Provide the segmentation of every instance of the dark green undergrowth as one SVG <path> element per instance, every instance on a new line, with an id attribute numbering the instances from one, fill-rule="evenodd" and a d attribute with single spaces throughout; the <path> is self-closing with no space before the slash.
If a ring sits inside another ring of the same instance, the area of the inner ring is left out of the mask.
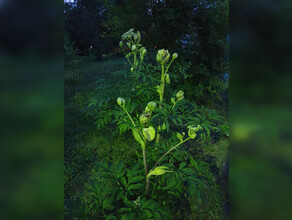
<path id="1" fill-rule="evenodd" d="M 110 57 L 98 62 L 89 57 L 79 57 L 75 64 L 66 68 L 65 73 L 65 212 L 65 219 L 226 219 L 227 214 L 228 190 L 228 141 L 229 125 L 225 123 L 228 113 L 224 105 L 220 102 L 216 111 L 197 104 L 193 101 L 179 103 L 176 108 L 178 112 L 194 110 L 187 110 L 195 108 L 199 111 L 193 112 L 193 120 L 198 117 L 201 123 L 206 121 L 203 129 L 206 133 L 205 142 L 191 141 L 164 159 L 168 163 L 174 173 L 161 176 L 153 177 L 150 188 L 151 198 L 145 197 L 143 190 L 145 186 L 143 175 L 143 164 L 138 160 L 141 160 L 141 149 L 132 137 L 132 133 L 122 124 L 113 123 L 117 114 L 116 99 L 120 96 L 128 98 L 133 115 L 137 115 L 148 101 L 158 99 L 151 92 L 151 88 L 157 81 L 154 68 L 153 78 L 144 80 L 142 75 L 140 79 L 141 87 L 136 87 L 129 75 L 129 66 L 124 58 Z M 151 143 L 148 154 L 149 163 L 153 165 L 159 155 L 173 144 L 177 143 L 176 132 L 184 128 L 186 119 L 172 116 L 166 116 L 167 120 L 162 122 L 158 117 L 156 125 L 166 123 L 168 134 L 162 132 L 162 139 L 160 143 Z M 174 95 L 170 93 L 165 98 L 169 99 Z M 144 69 L 147 74 L 147 64 Z M 185 93 L 189 92 L 184 88 Z M 173 129 L 178 126 L 178 130 Z"/>

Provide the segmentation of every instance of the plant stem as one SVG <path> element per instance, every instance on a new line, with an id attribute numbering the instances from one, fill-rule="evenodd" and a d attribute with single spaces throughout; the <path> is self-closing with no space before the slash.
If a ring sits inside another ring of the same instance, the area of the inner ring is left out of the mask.
<path id="1" fill-rule="evenodd" d="M 148 173 L 147 163 L 147 159 L 146 148 L 144 148 L 143 151 L 143 159 L 144 163 L 145 175 L 149 174 Z"/>
<path id="2" fill-rule="evenodd" d="M 157 178 L 157 180 L 154 185 L 151 195 L 152 196 L 154 192 L 158 181 L 160 177 L 159 175 Z"/>
<path id="3" fill-rule="evenodd" d="M 140 68 L 143 61 L 143 57 L 140 61 L 140 63 L 138 69 L 138 74 L 140 72 Z"/>
<path id="4" fill-rule="evenodd" d="M 161 74 L 161 78 L 160 93 L 160 103 L 159 107 L 161 110 L 162 106 L 163 99 L 164 93 L 164 88 L 165 82 L 164 84 L 165 79 L 164 68 L 164 64 L 161 64 L 162 70 Z M 156 139 L 156 143 L 159 143 L 160 138 L 160 134 L 158 133 L 157 132 Z"/>
<path id="5" fill-rule="evenodd" d="M 136 126 L 133 120 L 125 108 L 123 107 L 124 110 L 128 116 L 134 126 L 135 128 Z"/>
<path id="6" fill-rule="evenodd" d="M 137 62 L 136 64 L 137 60 L 137 57 L 136 52 L 132 52 L 134 53 L 134 69 L 135 83 L 137 87 Z"/>
<path id="7" fill-rule="evenodd" d="M 160 97 L 160 108 L 162 108 L 162 105 L 164 93 L 164 88 L 165 82 L 164 84 L 165 79 L 164 68 L 164 64 L 162 64 L 162 70 L 161 79 L 160 92 L 161 90 Z"/>
<path id="8" fill-rule="evenodd" d="M 173 58 L 167 67 L 166 72 L 165 70 L 165 75 L 168 71 L 168 70 L 174 59 Z"/>
<path id="9" fill-rule="evenodd" d="M 148 177 L 146 177 L 146 195 L 149 199 L 149 192 L 150 178 Z"/>
<path id="10" fill-rule="evenodd" d="M 172 108 L 172 110 L 173 110 L 177 102 L 175 102 Z"/>
<path id="11" fill-rule="evenodd" d="M 146 195 L 148 198 L 149 194 L 149 184 L 150 182 L 148 176 L 147 178 L 148 170 L 147 160 L 146 145 L 146 139 L 145 142 L 145 148 L 143 148 L 143 157 L 144 165 L 146 180 Z"/>
<path id="12" fill-rule="evenodd" d="M 167 151 L 157 162 L 152 169 L 153 170 L 159 163 L 162 159 L 172 151 L 178 147 L 182 144 L 192 138 L 188 137 L 188 138 L 174 146 L 175 147 L 169 148 L 171 149 Z"/>
<path id="13" fill-rule="evenodd" d="M 121 48 L 125 55 L 125 56 L 131 66 L 133 67 L 132 63 L 131 62 L 128 57 L 126 57 L 127 55 L 124 50 L 125 49 Z"/>

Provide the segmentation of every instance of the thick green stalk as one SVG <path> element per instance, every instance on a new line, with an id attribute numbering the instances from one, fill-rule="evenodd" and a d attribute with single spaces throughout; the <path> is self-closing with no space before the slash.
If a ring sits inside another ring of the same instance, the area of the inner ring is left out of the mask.
<path id="1" fill-rule="evenodd" d="M 146 146 L 143 150 L 143 157 L 144 165 L 146 180 L 146 196 L 150 195 L 149 194 L 149 184 L 150 182 L 148 177 L 147 176 L 148 172 L 147 157 L 146 150 Z"/>
<path id="2" fill-rule="evenodd" d="M 148 198 L 149 194 L 149 187 L 150 181 L 148 177 L 147 179 L 148 170 L 147 159 L 146 146 L 147 142 L 145 137 L 144 139 L 145 147 L 143 149 L 143 159 L 145 172 L 146 180 L 146 194 Z M 124 107 L 123 108 L 124 110 L 128 116 L 134 126 L 135 128 L 136 126 L 136 125 L 133 120 L 132 118 Z M 142 138 L 144 136 L 139 132 Z"/>
<path id="3" fill-rule="evenodd" d="M 150 178 L 148 177 L 146 177 L 146 195 L 149 199 L 149 192 Z"/>
<path id="4" fill-rule="evenodd" d="M 164 68 L 164 64 L 162 64 L 162 71 L 161 78 L 160 93 L 160 108 L 162 108 L 163 97 L 164 95 L 165 79 Z"/>
<path id="5" fill-rule="evenodd" d="M 160 65 L 162 66 L 161 78 L 160 93 L 160 103 L 159 108 L 162 108 L 162 105 L 164 93 L 165 79 L 164 68 L 164 64 Z M 158 132 L 156 138 L 156 143 L 159 143 L 160 138 L 160 134 Z"/>
<path id="6" fill-rule="evenodd" d="M 137 87 L 137 62 L 136 64 L 137 60 L 137 56 L 135 51 L 134 53 L 134 67 L 133 67 L 134 69 L 135 83 Z"/>
<path id="7" fill-rule="evenodd" d="M 147 142 L 146 138 L 144 137 L 145 148 L 144 146 L 143 151 L 143 157 L 144 167 L 146 179 L 146 195 L 148 198 L 149 194 L 149 178 L 147 177 L 148 171 L 147 156 L 146 148 Z M 148 126 L 148 122 L 146 126 L 145 124 L 144 127 L 147 127 Z"/>

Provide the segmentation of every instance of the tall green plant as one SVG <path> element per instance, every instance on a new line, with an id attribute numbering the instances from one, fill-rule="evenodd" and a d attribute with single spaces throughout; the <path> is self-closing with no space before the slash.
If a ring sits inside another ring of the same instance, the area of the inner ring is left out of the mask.
<path id="1" fill-rule="evenodd" d="M 117 100 L 118 105 L 122 108 L 131 122 L 133 127 L 131 127 L 134 138 L 140 145 L 142 149 L 143 155 L 143 160 L 146 178 L 146 188 L 145 192 L 148 197 L 149 195 L 149 189 L 150 177 L 154 175 L 162 175 L 168 172 L 172 172 L 165 166 L 158 166 L 164 157 L 174 150 L 187 141 L 196 137 L 196 133 L 201 129 L 201 125 L 195 126 L 197 127 L 188 126 L 188 137 L 184 140 L 185 133 L 177 133 L 177 137 L 181 142 L 172 147 L 160 158 L 148 173 L 147 152 L 147 143 L 153 141 L 156 135 L 157 141 L 159 143 L 159 135 L 154 127 L 150 125 L 151 118 L 154 110 L 156 108 L 156 104 L 153 100 L 147 104 L 144 111 L 139 118 L 139 124 L 135 123 L 135 122 L 129 113 L 126 108 L 126 99 L 119 97 Z M 147 50 L 140 44 L 141 36 L 139 30 L 136 34 L 133 29 L 129 30 L 129 31 L 122 35 L 122 41 L 120 42 L 120 46 L 124 53 L 127 59 L 131 66 L 131 70 L 135 75 L 138 68 L 139 69 L 143 60 Z M 170 58 L 170 53 L 166 49 L 162 49 L 158 51 L 156 59 L 161 65 L 161 79 L 160 86 L 157 86 L 157 91 L 160 97 L 160 101 L 159 108 L 163 109 L 164 94 L 165 82 L 170 84 L 170 77 L 168 73 L 169 68 L 174 60 L 178 57 L 178 53 L 174 53 L 171 60 L 167 66 L 167 64 Z M 184 98 L 184 91 L 179 91 L 176 95 L 177 99 L 173 98 L 171 100 L 173 104 L 172 110 L 177 102 Z M 127 54 L 124 50 L 123 45 L 124 45 L 123 41 L 126 41 L 126 44 L 129 49 L 131 48 L 131 52 Z M 138 51 L 140 54 L 140 59 L 138 62 L 137 55 Z M 133 62 L 131 62 L 129 58 L 133 55 Z M 139 62 L 140 63 L 139 68 L 138 66 Z"/>
<path id="2" fill-rule="evenodd" d="M 161 65 L 161 79 L 160 86 L 157 86 L 157 92 L 159 93 L 160 99 L 160 106 L 158 107 L 162 108 L 162 106 L 164 95 L 165 82 L 169 84 L 170 84 L 170 77 L 167 73 L 169 68 L 175 58 L 176 59 L 178 56 L 177 52 L 173 54 L 170 63 L 166 66 L 167 63 L 169 61 L 170 55 L 169 51 L 164 49 L 160 49 L 157 54 L 156 59 Z M 160 138 L 160 136 L 158 133 L 157 136 L 156 142 L 158 143 Z M 166 71 L 165 68 L 165 66 L 166 67 Z"/>

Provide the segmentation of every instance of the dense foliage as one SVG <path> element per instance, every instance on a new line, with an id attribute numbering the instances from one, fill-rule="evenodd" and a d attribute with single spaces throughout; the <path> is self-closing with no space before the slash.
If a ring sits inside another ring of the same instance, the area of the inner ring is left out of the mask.
<path id="1" fill-rule="evenodd" d="M 147 56 L 147 49 L 140 44 L 141 37 L 140 32 L 135 32 L 131 30 L 121 37 L 120 47 L 130 65 L 118 71 L 112 71 L 106 76 L 97 78 L 95 86 L 87 80 L 73 84 L 67 84 L 68 93 L 74 93 L 79 83 L 87 86 L 88 93 L 76 93 L 68 106 L 78 112 L 79 117 L 68 121 L 77 124 L 82 130 L 67 139 L 66 166 L 65 165 L 66 218 L 96 219 L 220 219 L 226 215 L 224 208 L 226 200 L 224 177 L 226 173 L 227 146 L 228 124 L 224 117 L 218 115 L 216 111 L 199 105 L 187 99 L 188 87 L 181 87 L 185 92 L 181 91 L 178 85 L 181 79 L 174 71 L 180 71 L 183 77 L 189 76 L 185 71 L 191 64 L 185 66 L 177 65 L 173 61 L 178 57 L 176 53 L 171 56 L 167 50 L 159 50 L 156 58 L 159 65 L 153 65 L 152 53 Z M 73 123 L 67 128 L 76 129 Z M 92 127 L 94 121 L 99 131 Z M 145 166 L 146 153 L 148 165 Z M 214 158 L 210 161 L 209 157 Z"/>

